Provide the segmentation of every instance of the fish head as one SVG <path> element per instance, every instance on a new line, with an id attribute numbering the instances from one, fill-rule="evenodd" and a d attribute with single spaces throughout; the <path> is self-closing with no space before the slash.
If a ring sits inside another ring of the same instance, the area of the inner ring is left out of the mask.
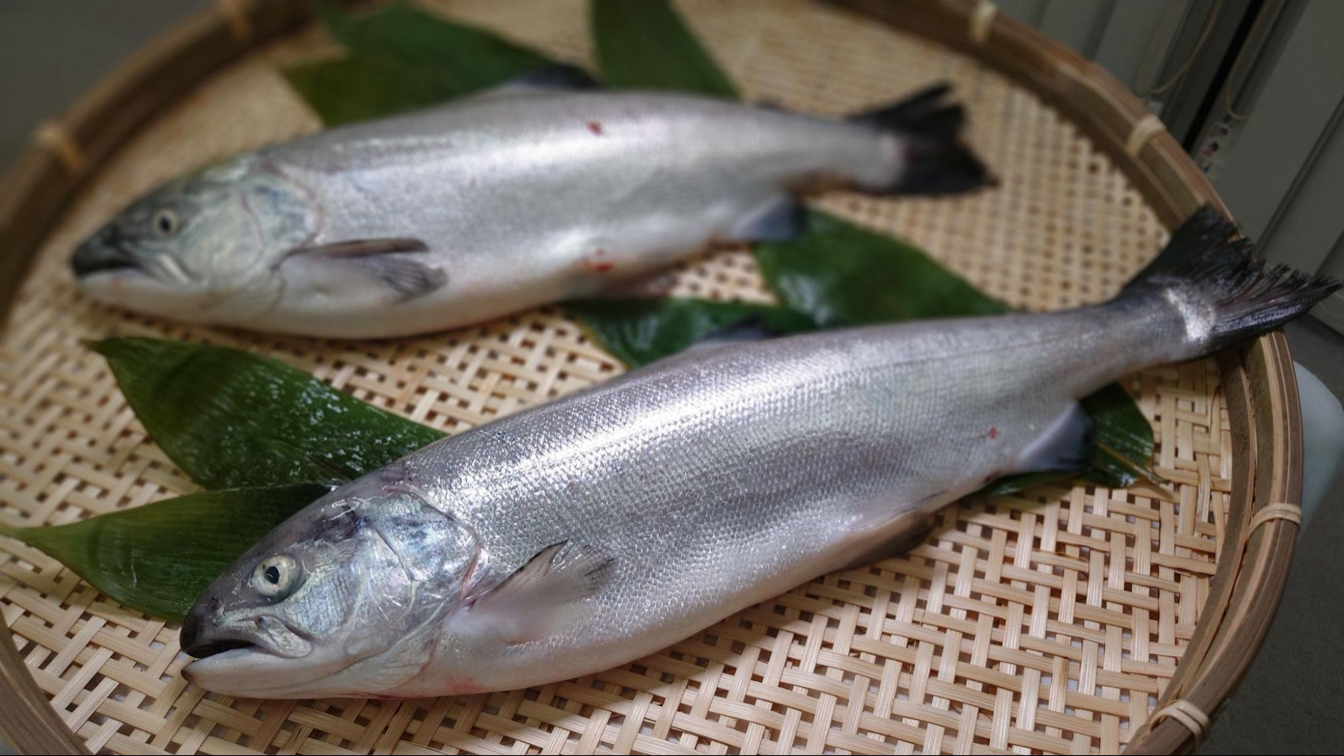
<path id="1" fill-rule="evenodd" d="M 464 583 L 475 567 L 481 550 L 473 532 L 450 515 L 433 508 L 422 497 L 375 474 L 334 491 L 279 526 L 234 563 L 199 598 L 182 625 L 181 646 L 194 660 L 184 670 L 185 677 L 210 691 L 242 697 L 285 698 L 375 694 L 392 690 L 417 674 L 429 663 L 440 624 L 461 598 Z"/>
<path id="2" fill-rule="evenodd" d="M 269 308 L 278 297 L 280 285 L 274 270 L 287 251 L 298 247 L 316 231 L 319 213 L 309 191 L 279 172 L 274 163 L 254 152 L 208 167 L 165 184 L 130 205 L 75 248 L 70 264 L 81 286 L 95 299 L 130 309 L 192 321 L 244 322 L 247 317 Z"/>

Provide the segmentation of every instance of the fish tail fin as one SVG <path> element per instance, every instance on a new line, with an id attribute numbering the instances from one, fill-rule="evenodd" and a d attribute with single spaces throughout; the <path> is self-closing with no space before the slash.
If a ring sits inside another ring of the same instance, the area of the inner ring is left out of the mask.
<path id="1" fill-rule="evenodd" d="M 1239 235 L 1237 226 L 1213 207 L 1204 205 L 1180 226 L 1161 253 L 1123 289 L 1116 301 L 1158 298 L 1181 319 L 1185 335 L 1183 343 L 1173 345 L 1172 359 L 1188 359 L 1203 356 L 1277 328 L 1302 315 L 1344 285 L 1340 280 L 1310 275 L 1282 265 L 1269 265 L 1255 257 L 1252 241 Z"/>
<path id="2" fill-rule="evenodd" d="M 985 166 L 959 138 L 966 121 L 964 108 L 959 104 L 945 99 L 951 88 L 944 82 L 921 90 L 892 105 L 855 114 L 846 119 L 851 123 L 868 126 L 897 137 L 903 161 L 895 181 L 877 190 L 885 193 L 938 195 L 963 192 L 996 183 Z"/>

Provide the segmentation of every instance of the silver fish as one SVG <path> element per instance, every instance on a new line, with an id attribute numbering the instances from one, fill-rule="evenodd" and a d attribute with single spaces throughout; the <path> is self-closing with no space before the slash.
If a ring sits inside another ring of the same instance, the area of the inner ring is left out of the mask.
<path id="1" fill-rule="evenodd" d="M 1245 241 L 1227 241 L 1234 228 L 1208 209 L 1183 226 L 1162 256 L 1110 303 L 1063 312 L 868 327 L 713 348 L 680 355 L 582 392 L 436 443 L 326 496 L 281 525 L 242 557 L 201 596 L 182 628 L 182 647 L 197 658 L 184 673 L 206 689 L 243 697 L 378 696 L 416 697 L 518 688 L 592 673 L 648 655 L 742 609 L 832 570 L 873 560 L 907 544 L 937 509 L 1007 473 L 1076 467 L 1089 450 L 1088 422 L 1076 401 L 1129 371 L 1206 354 L 1295 318 L 1340 285 L 1255 264 Z"/>
<path id="2" fill-rule="evenodd" d="M 799 194 L 828 187 L 848 187 L 875 193 L 946 193 L 968 190 L 986 182 L 985 167 L 957 141 L 964 119 L 961 108 L 944 102 L 946 87 L 935 87 L 888 108 L 836 122 L 713 99 L 673 94 L 518 90 L 491 93 L 422 112 L 332 130 L 246 154 L 169 183 L 135 203 L 83 243 L 72 256 L 73 269 L 88 294 L 112 304 L 184 320 L 316 336 L 370 338 L 416 334 L 478 322 L 544 303 L 587 296 L 645 278 L 714 242 L 787 237 L 800 232 Z"/>

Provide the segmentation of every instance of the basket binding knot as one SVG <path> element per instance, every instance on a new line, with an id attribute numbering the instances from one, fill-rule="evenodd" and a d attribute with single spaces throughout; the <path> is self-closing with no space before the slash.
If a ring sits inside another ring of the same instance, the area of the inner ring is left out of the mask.
<path id="1" fill-rule="evenodd" d="M 1261 526 L 1273 520 L 1284 519 L 1300 526 L 1302 521 L 1300 505 L 1291 503 L 1279 502 L 1281 503 L 1271 503 L 1254 514 L 1250 521 L 1247 533 L 1252 534 Z"/>
<path id="2" fill-rule="evenodd" d="M 997 4 L 990 0 L 981 0 L 969 16 L 968 35 L 978 45 L 982 45 L 988 41 L 998 10 Z"/>
<path id="3" fill-rule="evenodd" d="M 1128 155 L 1136 158 L 1143 148 L 1158 134 L 1165 131 L 1165 126 L 1157 115 L 1149 114 L 1135 122 L 1126 141 L 1125 150 Z"/>
<path id="4" fill-rule="evenodd" d="M 86 163 L 84 153 L 69 130 L 59 121 L 49 120 L 40 124 L 33 133 L 33 143 L 49 155 L 57 162 L 70 178 L 77 178 L 83 174 Z"/>
<path id="5" fill-rule="evenodd" d="M 219 15 L 224 21 L 235 40 L 241 44 L 246 44 L 250 41 L 252 34 L 251 24 L 247 10 L 241 0 L 214 0 L 214 4 Z"/>
<path id="6" fill-rule="evenodd" d="M 1162 719 L 1171 718 L 1178 722 L 1188 729 L 1193 734 L 1196 750 L 1202 743 L 1203 739 L 1207 736 L 1211 721 L 1209 717 L 1199 708 L 1185 699 L 1176 699 L 1153 715 L 1150 726 L 1155 727 Z"/>

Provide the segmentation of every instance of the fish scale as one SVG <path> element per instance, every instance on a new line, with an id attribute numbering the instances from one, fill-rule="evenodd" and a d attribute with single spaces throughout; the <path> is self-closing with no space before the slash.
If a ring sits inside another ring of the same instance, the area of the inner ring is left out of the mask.
<path id="1" fill-rule="evenodd" d="M 326 496 L 280 526 L 235 563 L 197 602 L 182 629 L 182 646 L 198 658 L 184 673 L 209 690 L 243 696 L 379 695 L 416 697 L 519 688 L 589 674 L 651 654 L 743 609 L 828 572 L 872 560 L 910 542 L 937 509 L 1007 473 L 1074 468 L 1089 452 L 1088 424 L 1076 401 L 1127 372 L 1207 354 L 1295 318 L 1340 284 L 1263 267 L 1222 217 L 1205 209 L 1175 234 L 1165 253 L 1111 302 L 1069 311 L 863 327 L 692 350 L 576 394 L 437 442 Z M 339 630 L 314 639 L 315 617 L 328 629 L 333 615 L 345 618 Z M 284 564 L 283 582 L 264 568 Z"/>
<path id="2" fill-rule="evenodd" d="M 339 128 L 261 149 L 177 180 L 133 204 L 76 250 L 72 263 L 86 290 L 107 302 L 182 319 L 317 336 L 388 337 L 448 329 L 547 303 L 584 296 L 652 275 L 716 242 L 788 237 L 801 232 L 797 202 L 804 193 L 840 186 L 878 194 L 965 191 L 984 184 L 985 168 L 959 144 L 961 108 L 940 102 L 947 88 L 934 88 L 887 110 L 848 121 L 830 121 L 710 98 L 664 93 L 585 91 L 511 91 L 479 96 L 424 111 Z"/>

